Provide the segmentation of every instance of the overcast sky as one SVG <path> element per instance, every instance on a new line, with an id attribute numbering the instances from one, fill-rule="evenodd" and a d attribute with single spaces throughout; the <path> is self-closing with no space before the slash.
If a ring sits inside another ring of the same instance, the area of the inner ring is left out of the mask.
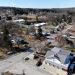
<path id="1" fill-rule="evenodd" d="M 8 6 L 15 7 L 28 8 L 64 8 L 71 7 L 75 7 L 75 0 L 0 0 L 0 6 Z"/>

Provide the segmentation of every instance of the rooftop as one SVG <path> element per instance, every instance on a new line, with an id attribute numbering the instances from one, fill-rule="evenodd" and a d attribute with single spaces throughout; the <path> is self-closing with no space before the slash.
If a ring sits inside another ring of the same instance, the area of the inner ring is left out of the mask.
<path id="1" fill-rule="evenodd" d="M 38 23 L 33 25 L 37 26 L 36 27 L 45 25 L 47 23 Z"/>
<path id="2" fill-rule="evenodd" d="M 65 64 L 65 62 L 67 62 L 69 60 L 67 59 L 71 52 L 70 51 L 68 51 L 61 48 L 54 47 L 51 51 L 49 51 L 46 53 L 46 56 L 45 56 L 48 60 L 52 61 L 53 60 L 53 62 L 55 62 L 55 63 L 59 64 L 58 62 L 60 62 L 61 64 L 64 64 L 64 65 L 69 64 L 67 63 Z M 54 61 L 55 60 L 55 61 Z M 56 61 L 57 60 L 57 61 Z"/>
<path id="3" fill-rule="evenodd" d="M 23 19 L 19 19 L 17 20 L 13 20 L 13 22 L 17 22 L 18 21 L 19 22 L 26 21 Z"/>

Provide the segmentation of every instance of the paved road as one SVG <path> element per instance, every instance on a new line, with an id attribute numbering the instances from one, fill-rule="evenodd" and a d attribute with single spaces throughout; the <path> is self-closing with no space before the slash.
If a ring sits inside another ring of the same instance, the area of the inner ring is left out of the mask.
<path id="1" fill-rule="evenodd" d="M 12 65 L 20 61 L 29 54 L 31 53 L 27 52 L 25 53 L 21 53 L 16 55 L 12 55 L 14 56 L 8 58 L 8 59 L 1 61 L 0 62 L 0 75 L 1 75 L 1 74 L 4 70 L 8 68 Z"/>

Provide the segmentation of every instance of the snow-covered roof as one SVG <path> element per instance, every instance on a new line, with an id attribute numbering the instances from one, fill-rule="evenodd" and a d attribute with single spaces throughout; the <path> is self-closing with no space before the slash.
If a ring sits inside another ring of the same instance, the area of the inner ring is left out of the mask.
<path id="1" fill-rule="evenodd" d="M 38 27 L 38 26 L 42 26 L 46 24 L 47 23 L 36 23 L 38 24 L 33 24 Z"/>
<path id="2" fill-rule="evenodd" d="M 22 22 L 26 20 L 23 19 L 19 19 L 17 20 L 13 20 L 13 22 Z"/>
<path id="3" fill-rule="evenodd" d="M 67 58 L 71 52 L 66 50 L 61 49 L 63 48 L 54 47 L 52 50 L 47 52 L 45 58 L 46 56 L 46 60 L 49 62 L 50 60 L 52 63 L 59 64 L 60 61 L 60 66 L 62 64 L 66 66 L 65 62 L 67 61 Z"/>
<path id="4" fill-rule="evenodd" d="M 63 49 L 61 48 L 55 47 L 50 51 L 54 51 L 52 52 L 57 53 L 61 50 Z"/>

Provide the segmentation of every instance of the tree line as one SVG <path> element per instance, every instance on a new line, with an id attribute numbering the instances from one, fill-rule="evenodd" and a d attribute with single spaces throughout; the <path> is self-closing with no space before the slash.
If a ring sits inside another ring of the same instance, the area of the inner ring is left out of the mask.
<path id="1" fill-rule="evenodd" d="M 35 14 L 40 12 L 53 13 L 61 13 L 64 12 L 62 13 L 66 12 L 70 14 L 71 15 L 75 15 L 75 8 L 58 8 L 46 9 L 42 9 L 36 8 L 38 9 L 30 8 L 22 8 L 10 7 L 0 7 L 0 11 L 5 10 L 9 10 L 13 11 L 15 15 L 18 14 L 27 14 L 31 12 Z M 73 10 L 72 11 L 72 9 L 73 9 Z"/>

